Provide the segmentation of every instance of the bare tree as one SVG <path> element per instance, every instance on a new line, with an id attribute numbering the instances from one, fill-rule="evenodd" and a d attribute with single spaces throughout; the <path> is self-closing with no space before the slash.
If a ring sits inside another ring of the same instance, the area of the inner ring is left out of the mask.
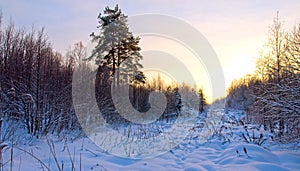
<path id="1" fill-rule="evenodd" d="M 269 29 L 269 38 L 262 54 L 262 57 L 257 61 L 256 72 L 253 76 L 254 79 L 245 79 L 245 81 L 240 82 L 229 89 L 227 105 L 236 105 L 235 103 L 241 104 L 246 102 L 246 99 L 250 99 L 248 114 L 255 122 L 263 124 L 265 129 L 268 129 L 276 135 L 281 140 L 295 140 L 300 138 L 299 124 L 300 112 L 300 98 L 299 94 L 300 90 L 299 77 L 299 48 L 300 32 L 299 26 L 295 27 L 293 31 L 289 33 L 284 30 L 282 26 L 282 22 L 277 14 L 272 25 Z M 241 98 L 241 103 L 233 99 Z"/>

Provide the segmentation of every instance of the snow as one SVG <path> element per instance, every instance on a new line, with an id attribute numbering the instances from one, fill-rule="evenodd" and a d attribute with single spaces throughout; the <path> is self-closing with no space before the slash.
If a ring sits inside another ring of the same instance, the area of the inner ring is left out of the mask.
<path id="1" fill-rule="evenodd" d="M 154 158 L 134 160 L 135 159 L 123 158 L 114 156 L 103 151 L 90 140 L 87 138 L 82 138 L 72 142 L 68 142 L 67 144 L 71 154 L 71 159 L 75 156 L 74 160 L 75 170 L 80 170 L 80 156 L 81 154 L 82 170 L 154 170 L 198 170 L 280 170 L 300 170 L 300 156 L 299 152 L 291 151 L 271 151 L 259 146 L 253 144 L 243 143 L 225 145 L 213 143 L 204 144 L 194 149 L 186 144 L 172 150 L 164 154 Z M 32 146 L 20 146 L 18 147 L 32 153 L 40 159 L 52 170 L 58 170 L 52 155 L 51 154 L 48 146 L 46 140 L 40 140 Z M 14 166 L 13 170 L 18 170 L 20 168 L 27 171 L 42 170 L 41 164 L 31 156 L 15 148 L 14 151 Z M 64 149 L 64 142 L 60 141 L 54 141 L 57 156 L 59 163 L 63 161 L 65 170 L 71 170 L 72 166 L 71 167 L 70 157 L 66 149 Z M 4 154 L 4 163 L 9 160 L 11 150 L 7 149 Z M 248 156 L 243 152 L 243 148 L 247 148 Z M 238 150 L 240 155 L 235 152 Z M 8 164 L 5 168 L 9 168 Z M 83 148 L 81 148 L 83 143 Z"/>
<path id="2" fill-rule="evenodd" d="M 240 135 L 244 133 L 244 127 L 235 123 L 236 117 L 241 117 L 241 115 L 235 117 L 233 112 L 229 112 L 227 118 L 223 118 L 223 123 L 220 123 L 226 127 L 221 133 L 210 137 L 205 143 L 201 138 L 197 136 L 199 132 L 194 129 L 190 129 L 191 133 L 178 145 L 165 153 L 155 157 L 143 159 L 134 159 L 118 157 L 111 154 L 97 146 L 93 141 L 86 137 L 78 138 L 74 140 L 69 137 L 63 139 L 53 136 L 42 137 L 39 139 L 34 139 L 29 143 L 14 145 L 13 152 L 13 170 L 29 171 L 46 170 L 46 166 L 51 170 L 59 170 L 57 164 L 65 170 L 72 170 L 72 162 L 76 170 L 128 170 L 132 171 L 149 170 L 170 170 L 174 171 L 179 170 L 191 171 L 214 170 L 237 170 L 241 171 L 252 170 L 274 170 L 278 171 L 293 170 L 300 170 L 300 159 L 299 144 L 292 144 L 280 145 L 268 140 L 260 146 L 254 143 L 248 143 L 244 142 Z M 2 150 L 4 170 L 10 170 L 10 165 L 11 143 L 6 141 L 6 147 Z M 50 147 L 53 141 L 54 151 L 55 155 L 51 154 Z M 263 131 L 259 127 L 256 131 Z M 37 159 L 41 160 L 42 165 Z M 247 127 L 256 127 L 254 125 Z M 291 147 L 299 147 L 297 148 L 289 148 Z M 264 133 L 265 136 L 269 134 Z"/>

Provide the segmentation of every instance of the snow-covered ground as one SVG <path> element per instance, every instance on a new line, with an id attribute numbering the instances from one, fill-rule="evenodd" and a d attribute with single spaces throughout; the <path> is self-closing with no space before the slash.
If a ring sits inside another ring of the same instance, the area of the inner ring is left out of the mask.
<path id="1" fill-rule="evenodd" d="M 82 138 L 72 142 L 67 142 L 68 150 L 65 146 L 65 142 L 54 140 L 55 151 L 58 164 L 66 170 L 72 170 L 72 160 L 74 164 L 75 170 L 90 170 L 190 170 L 277 170 L 300 170 L 300 155 L 298 151 L 290 150 L 278 150 L 274 149 L 270 150 L 253 144 L 242 143 L 232 143 L 224 145 L 220 142 L 207 143 L 200 145 L 192 144 L 181 144 L 176 148 L 160 156 L 153 158 L 138 160 L 134 160 L 126 158 L 120 158 L 104 152 L 97 146 L 87 138 Z M 31 171 L 44 170 L 48 167 L 52 170 L 59 170 L 57 165 L 48 145 L 46 140 L 41 140 L 36 142 L 31 146 L 19 146 L 22 150 L 26 150 L 27 152 L 22 151 L 16 148 L 13 150 L 14 156 L 13 170 Z M 9 170 L 10 166 L 10 148 L 4 152 L 4 170 Z M 46 166 L 42 166 L 40 162 L 28 153 L 32 154 L 43 162 Z M 245 147 L 247 154 L 243 151 Z"/>
<path id="2" fill-rule="evenodd" d="M 144 159 L 133 159 L 117 157 L 103 150 L 95 144 L 88 138 L 78 138 L 74 140 L 68 138 L 63 140 L 53 136 L 42 137 L 41 139 L 35 139 L 31 141 L 30 145 L 26 144 L 22 145 L 15 145 L 13 149 L 13 170 L 29 171 L 44 170 L 75 170 L 79 171 L 94 170 L 158 170 L 184 170 L 188 171 L 197 170 L 274 170 L 300 170 L 300 153 L 299 148 L 300 144 L 295 144 L 279 145 L 270 140 L 270 135 L 258 128 L 251 132 L 257 137 L 262 132 L 265 140 L 261 146 L 257 145 L 254 140 L 249 143 L 245 142 L 242 133 L 247 138 L 251 139 L 252 134 L 248 137 L 244 129 L 244 126 L 234 123 L 235 114 L 229 113 L 224 120 L 215 135 L 208 138 L 206 142 L 200 141 L 199 136 L 200 133 L 196 125 L 190 132 L 186 139 L 174 148 L 161 155 L 155 157 Z M 11 164 L 10 160 L 11 154 L 11 148 L 10 146 L 3 149 L 3 156 L 4 170 L 10 170 Z"/>

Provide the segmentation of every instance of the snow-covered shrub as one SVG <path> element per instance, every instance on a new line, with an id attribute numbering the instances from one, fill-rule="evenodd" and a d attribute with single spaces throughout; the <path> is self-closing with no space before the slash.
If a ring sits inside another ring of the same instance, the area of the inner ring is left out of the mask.
<path id="1" fill-rule="evenodd" d="M 253 125 L 247 125 L 242 121 L 241 120 L 241 125 L 242 125 L 244 130 L 241 135 L 244 141 L 248 143 L 251 143 L 256 144 L 260 146 L 268 140 L 268 139 L 273 137 L 270 133 L 268 136 L 261 126 Z"/>

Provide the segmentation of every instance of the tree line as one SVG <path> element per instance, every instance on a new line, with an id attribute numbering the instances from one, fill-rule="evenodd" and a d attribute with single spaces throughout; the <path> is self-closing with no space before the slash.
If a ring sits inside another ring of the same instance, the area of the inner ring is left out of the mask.
<path id="1" fill-rule="evenodd" d="M 83 66 L 88 71 L 92 71 L 92 67 L 86 61 L 94 61 L 98 67 L 96 81 L 95 85 L 96 89 L 96 99 L 100 110 L 105 116 L 109 123 L 116 123 L 123 119 L 114 112 L 114 104 L 111 97 L 111 87 L 117 87 L 129 83 L 129 96 L 132 106 L 139 111 L 145 111 L 149 109 L 149 97 L 150 92 L 157 89 L 156 84 L 163 84 L 162 80 L 157 81 L 155 86 L 150 83 L 141 71 L 142 66 L 139 62 L 142 60 L 141 49 L 138 45 L 140 38 L 133 35 L 129 30 L 127 23 L 127 16 L 123 14 L 120 8 L 117 6 L 114 8 L 105 7 L 103 15 L 99 13 L 98 20 L 97 32 L 90 35 L 93 41 L 96 45 L 90 56 L 88 56 L 86 47 L 80 42 L 76 43 L 63 54 L 55 51 L 45 32 L 44 28 L 38 30 L 34 28 L 30 31 L 24 29 L 16 28 L 12 21 L 7 25 L 3 25 L 1 13 L 0 21 L 0 128 L 14 120 L 20 126 L 24 128 L 30 134 L 38 137 L 50 133 L 55 134 L 59 134 L 66 130 L 72 131 L 81 129 L 75 113 L 72 98 L 72 75 L 76 67 Z M 162 91 L 166 94 L 168 100 L 168 104 L 164 114 L 176 111 L 176 105 L 173 103 L 176 95 L 175 91 L 181 86 L 175 85 L 160 86 Z M 202 104 L 201 110 L 203 111 L 205 102 L 203 91 L 200 89 L 199 93 Z M 1 133 L 1 140 L 10 138 Z M 193 91 L 188 85 L 181 87 Z"/>
<path id="2" fill-rule="evenodd" d="M 126 84 L 129 84 L 129 98 L 133 107 L 140 112 L 145 112 L 151 107 L 149 101 L 149 96 L 152 91 L 157 90 L 161 91 L 167 96 L 167 105 L 161 119 L 168 118 L 169 114 L 177 111 L 178 105 L 176 99 L 179 89 L 187 89 L 188 91 L 198 93 L 200 99 L 201 103 L 199 108 L 203 113 L 205 104 L 205 96 L 202 89 L 197 92 L 188 85 L 179 86 L 178 84 L 166 85 L 162 79 L 158 76 L 152 83 L 145 76 L 141 70 L 143 67 L 140 62 L 143 58 L 140 53 L 141 49 L 138 45 L 141 38 L 133 36 L 128 27 L 127 20 L 128 17 L 122 13 L 121 9 L 117 5 L 113 8 L 107 7 L 103 10 L 103 14 L 100 13 L 98 17 L 98 32 L 90 34 L 92 40 L 96 45 L 88 59 L 90 61 L 94 61 L 98 67 L 96 79 L 96 99 L 101 112 L 109 123 L 128 122 L 119 115 L 114 106 L 114 103 L 111 96 L 112 96 L 111 87 L 124 88 Z"/>
<path id="3" fill-rule="evenodd" d="M 71 94 L 71 90 L 72 74 L 74 62 L 71 58 L 66 58 L 60 53 L 54 51 L 51 44 L 46 35 L 44 28 L 37 30 L 33 28 L 30 32 L 23 29 L 16 28 L 11 21 L 7 26 L 3 26 L 0 19 L 0 55 L 1 105 L 1 120 L 22 120 L 27 130 L 27 132 L 36 136 L 44 133 L 57 131 L 58 132 L 65 128 L 69 128 L 74 127 L 76 118 L 73 114 Z"/>
<path id="4" fill-rule="evenodd" d="M 255 74 L 244 76 L 246 77 L 234 81 L 228 90 L 227 103 L 227 107 L 237 109 L 246 110 L 247 114 L 247 121 L 260 124 L 264 126 L 265 130 L 270 130 L 281 141 L 285 141 L 300 140 L 300 56 L 300 24 L 294 26 L 294 28 L 290 31 L 284 30 L 282 21 L 277 13 L 276 17 L 274 18 L 273 23 L 269 28 L 268 41 L 256 63 L 256 69 Z"/>

